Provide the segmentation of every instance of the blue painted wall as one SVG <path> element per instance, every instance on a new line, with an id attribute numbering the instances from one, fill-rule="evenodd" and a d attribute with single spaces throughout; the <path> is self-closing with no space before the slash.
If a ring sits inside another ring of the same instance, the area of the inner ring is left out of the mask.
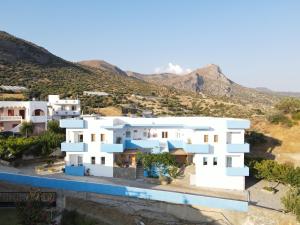
<path id="1" fill-rule="evenodd" d="M 41 187 L 59 189 L 75 191 L 85 192 L 89 192 L 101 194 L 119 196 L 128 197 L 132 197 L 144 199 L 154 200 L 178 204 L 183 204 L 194 205 L 231 210 L 240 211 L 244 212 L 248 211 L 248 202 L 235 200 L 225 199 L 220 198 L 197 195 L 174 192 L 163 191 L 150 189 L 146 189 L 124 186 L 110 185 L 98 183 L 94 183 L 68 180 L 25 175 L 4 172 L 0 172 L 0 180 L 20 184 L 29 185 L 37 187 Z"/>
<path id="2" fill-rule="evenodd" d="M 65 174 L 69 175 L 78 176 L 84 176 L 85 168 L 84 166 L 65 166 Z"/>

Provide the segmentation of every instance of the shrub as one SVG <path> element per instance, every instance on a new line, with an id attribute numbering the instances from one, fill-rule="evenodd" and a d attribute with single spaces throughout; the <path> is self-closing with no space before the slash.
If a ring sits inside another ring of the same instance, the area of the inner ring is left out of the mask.
<path id="1" fill-rule="evenodd" d="M 23 136 L 27 137 L 31 135 L 32 134 L 34 130 L 34 126 L 32 122 L 22 122 L 20 129 L 20 132 Z"/>
<path id="2" fill-rule="evenodd" d="M 49 132 L 50 131 L 56 133 L 64 133 L 64 129 L 60 128 L 59 123 L 59 121 L 53 120 L 52 121 L 48 121 L 47 127 Z"/>
<path id="3" fill-rule="evenodd" d="M 296 112 L 292 114 L 292 119 L 299 121 L 300 119 L 300 112 Z"/>
<path id="4" fill-rule="evenodd" d="M 277 104 L 275 105 L 275 109 L 276 108 L 284 113 L 294 113 L 300 111 L 300 99 L 296 98 L 289 97 L 282 100 Z"/>
<path id="5" fill-rule="evenodd" d="M 288 127 L 292 127 L 293 125 L 293 121 L 288 118 L 287 116 L 280 112 L 273 114 L 268 116 L 267 118 L 269 122 L 275 124 L 279 124 L 286 125 Z"/>

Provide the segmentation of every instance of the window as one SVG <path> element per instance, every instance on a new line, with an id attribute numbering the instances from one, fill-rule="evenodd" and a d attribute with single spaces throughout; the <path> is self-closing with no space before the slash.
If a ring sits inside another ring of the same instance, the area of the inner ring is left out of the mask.
<path id="1" fill-rule="evenodd" d="M 95 142 L 96 136 L 95 134 L 91 134 L 91 142 Z"/>
<path id="2" fill-rule="evenodd" d="M 227 156 L 226 159 L 226 167 L 232 167 L 232 157 L 231 156 Z"/>
<path id="3" fill-rule="evenodd" d="M 101 142 L 105 141 L 105 134 L 100 134 L 100 138 Z"/>
<path id="4" fill-rule="evenodd" d="M 8 109 L 8 116 L 14 116 L 14 110 L 12 109 Z"/>
<path id="5" fill-rule="evenodd" d="M 78 156 L 78 165 L 82 165 L 83 163 L 83 157 L 82 156 Z"/>
<path id="6" fill-rule="evenodd" d="M 101 165 L 105 165 L 105 157 L 101 157 Z"/>
<path id="7" fill-rule="evenodd" d="M 76 110 L 76 106 L 72 106 L 71 108 L 73 112 L 74 111 Z"/>
<path id="8" fill-rule="evenodd" d="M 131 136 L 131 132 L 130 131 L 126 131 L 125 136 L 127 137 L 125 138 L 130 138 Z"/>
<path id="9" fill-rule="evenodd" d="M 176 137 L 179 139 L 181 137 L 181 133 L 179 132 L 177 132 Z"/>
<path id="10" fill-rule="evenodd" d="M 162 131 L 162 138 L 168 138 L 168 132 L 164 131 L 163 133 Z"/>
<path id="11" fill-rule="evenodd" d="M 147 137 L 148 136 L 146 131 L 143 132 L 143 137 Z"/>
<path id="12" fill-rule="evenodd" d="M 218 143 L 218 135 L 214 135 L 214 142 L 217 143 Z"/>
<path id="13" fill-rule="evenodd" d="M 95 157 L 91 157 L 91 164 L 95 164 Z"/>
<path id="14" fill-rule="evenodd" d="M 213 165 L 216 166 L 217 164 L 217 157 L 213 157 Z"/>
<path id="15" fill-rule="evenodd" d="M 203 165 L 207 165 L 208 163 L 207 157 L 203 157 Z"/>
<path id="16" fill-rule="evenodd" d="M 116 143 L 119 144 L 123 143 L 122 142 L 122 138 L 121 137 L 117 137 L 116 139 Z"/>
<path id="17" fill-rule="evenodd" d="M 79 142 L 83 142 L 83 134 L 79 134 Z"/>
<path id="18" fill-rule="evenodd" d="M 208 135 L 204 135 L 204 143 L 208 143 Z"/>

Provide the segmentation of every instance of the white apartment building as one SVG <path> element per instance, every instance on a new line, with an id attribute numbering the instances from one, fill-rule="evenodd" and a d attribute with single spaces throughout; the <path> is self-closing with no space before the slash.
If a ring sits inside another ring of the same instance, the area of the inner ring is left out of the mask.
<path id="1" fill-rule="evenodd" d="M 34 133 L 39 133 L 45 130 L 47 126 L 47 102 L 41 101 L 0 101 L 0 131 L 5 131 L 18 132 L 22 122 L 24 121 L 28 122 L 31 121 L 34 125 Z"/>
<path id="2" fill-rule="evenodd" d="M 249 173 L 249 168 L 244 165 L 244 153 L 249 152 L 249 145 L 244 142 L 244 130 L 250 127 L 250 121 L 241 119 L 202 117 L 172 117 L 150 118 L 112 117 L 83 116 L 82 118 L 60 120 L 60 126 L 66 129 L 66 142 L 61 144 L 61 149 L 66 152 L 65 163 L 66 161 L 65 173 L 73 175 L 85 175 L 88 171 L 89 175 L 100 176 L 113 177 L 117 167 L 121 167 L 130 169 L 137 167 L 136 158 L 136 153 L 140 151 L 151 154 L 158 154 L 164 152 L 168 152 L 174 155 L 178 163 L 194 163 L 195 167 L 195 174 L 190 175 L 190 184 L 203 187 L 243 190 L 245 189 L 245 178 Z"/>
<path id="3" fill-rule="evenodd" d="M 58 120 L 68 118 L 72 118 L 80 116 L 80 100 L 76 99 L 60 99 L 59 95 L 49 95 L 48 98 L 48 106 L 49 118 L 51 119 Z"/>

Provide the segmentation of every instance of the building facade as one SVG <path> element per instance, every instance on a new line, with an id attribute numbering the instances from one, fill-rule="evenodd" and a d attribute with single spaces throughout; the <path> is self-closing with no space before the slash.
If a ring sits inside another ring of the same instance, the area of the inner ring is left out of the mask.
<path id="1" fill-rule="evenodd" d="M 97 176 L 113 177 L 117 168 L 137 168 L 136 152 L 142 152 L 152 154 L 158 154 L 164 152 L 168 152 L 174 155 L 178 164 L 188 164 L 193 163 L 195 166 L 195 174 L 190 175 L 190 184 L 203 187 L 207 187 L 242 190 L 245 190 L 245 178 L 249 173 L 249 168 L 244 165 L 244 153 L 249 152 L 249 145 L 244 142 L 244 130 L 250 127 L 250 121 L 240 119 L 222 118 L 200 117 L 173 117 L 151 118 L 111 117 L 84 116 L 81 118 L 60 120 L 60 126 L 66 129 L 66 142 L 61 144 L 61 149 L 66 152 L 65 162 L 66 161 L 65 173 L 73 175 L 82 175 L 87 174 Z"/>
<path id="2" fill-rule="evenodd" d="M 27 122 L 32 122 L 34 126 L 34 133 L 38 134 L 45 130 L 47 126 L 47 102 L 41 101 L 0 101 L 0 131 L 5 131 L 18 132 L 22 122 L 26 121 Z"/>
<path id="3" fill-rule="evenodd" d="M 72 118 L 80 116 L 80 109 L 81 111 L 80 104 L 80 100 L 76 99 L 60 99 L 59 95 L 49 95 L 48 98 L 48 106 L 49 118 L 51 119 L 58 120 L 68 118 Z"/>

